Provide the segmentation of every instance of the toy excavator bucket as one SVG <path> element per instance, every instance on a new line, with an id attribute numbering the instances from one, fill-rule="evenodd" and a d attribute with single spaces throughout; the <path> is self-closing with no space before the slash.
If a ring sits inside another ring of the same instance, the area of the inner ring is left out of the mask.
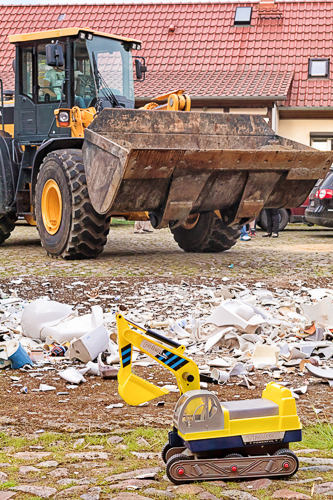
<path id="1" fill-rule="evenodd" d="M 187 391 L 200 389 L 200 378 L 198 368 L 195 363 L 183 354 L 185 347 L 166 337 L 157 331 L 146 329 L 125 318 L 121 314 L 117 314 L 117 321 L 118 339 L 120 362 L 121 366 L 118 375 L 118 388 L 119 394 L 125 402 L 131 405 L 136 406 L 160 396 L 168 394 L 168 390 L 160 388 L 132 373 L 132 352 L 133 346 L 145 353 L 155 361 L 171 371 L 176 377 L 180 393 L 182 394 Z M 135 330 L 130 328 L 132 326 Z"/>
<path id="2" fill-rule="evenodd" d="M 127 321 L 120 315 L 117 316 L 118 337 L 119 351 L 121 366 L 118 375 L 118 390 L 119 394 L 124 401 L 130 405 L 137 406 L 143 403 L 151 400 L 163 395 L 168 394 L 168 390 L 160 388 L 136 375 L 131 372 L 132 356 L 132 344 L 127 341 L 124 335 L 127 329 L 129 329 Z"/>
<path id="3" fill-rule="evenodd" d="M 124 373 L 124 369 L 121 368 L 118 374 L 118 380 L 119 386 L 118 388 L 119 394 L 124 401 L 130 405 L 137 406 L 143 403 L 164 395 L 170 391 L 156 386 L 136 375 L 131 372 L 128 376 Z"/>

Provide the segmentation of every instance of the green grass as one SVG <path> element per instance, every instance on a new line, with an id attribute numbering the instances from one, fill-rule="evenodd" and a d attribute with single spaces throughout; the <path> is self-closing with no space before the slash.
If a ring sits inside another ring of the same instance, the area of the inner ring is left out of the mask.
<path id="1" fill-rule="evenodd" d="M 12 488 L 18 485 L 18 482 L 13 480 L 10 480 L 3 483 L 0 483 L 0 491 L 10 489 L 8 488 Z"/>
<path id="2" fill-rule="evenodd" d="M 306 427 L 303 431 L 303 437 L 302 446 L 309 448 L 314 448 L 316 449 L 329 451 L 333 452 L 333 427 L 327 423 L 323 423 L 319 421 L 315 426 Z"/>

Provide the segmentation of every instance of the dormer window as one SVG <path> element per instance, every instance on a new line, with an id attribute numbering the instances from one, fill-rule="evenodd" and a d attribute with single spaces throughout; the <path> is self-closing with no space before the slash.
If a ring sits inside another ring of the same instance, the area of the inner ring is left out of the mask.
<path id="1" fill-rule="evenodd" d="M 329 76 L 329 64 L 330 60 L 325 58 L 320 58 L 316 59 L 312 58 L 309 61 L 308 77 L 324 78 L 328 78 Z"/>
<path id="2" fill-rule="evenodd" d="M 252 9 L 252 7 L 237 7 L 236 10 L 234 22 L 234 25 L 239 26 L 245 26 L 250 25 L 251 21 Z"/>

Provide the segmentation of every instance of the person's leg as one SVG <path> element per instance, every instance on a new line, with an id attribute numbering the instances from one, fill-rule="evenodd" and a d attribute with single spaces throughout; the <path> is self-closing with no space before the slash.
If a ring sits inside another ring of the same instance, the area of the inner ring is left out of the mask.
<path id="1" fill-rule="evenodd" d="M 143 233 L 143 228 L 142 226 L 143 222 L 141 221 L 135 221 L 134 229 L 134 233 Z"/>
<path id="2" fill-rule="evenodd" d="M 241 228 L 240 235 L 242 236 L 246 236 L 247 234 L 246 229 L 246 225 L 243 225 Z"/>
<path id="3" fill-rule="evenodd" d="M 153 227 L 151 225 L 150 220 L 146 221 L 143 221 L 142 224 L 142 228 L 144 232 L 153 232 Z"/>
<path id="4" fill-rule="evenodd" d="M 278 209 L 271 209 L 272 227 L 272 233 L 278 235 L 279 225 L 279 216 Z"/>
<path id="5" fill-rule="evenodd" d="M 267 233 L 270 234 L 272 233 L 273 226 L 272 215 L 272 209 L 265 209 L 267 218 Z"/>
<path id="6" fill-rule="evenodd" d="M 249 223 L 250 233 L 251 236 L 256 236 L 256 220 L 253 221 Z"/>

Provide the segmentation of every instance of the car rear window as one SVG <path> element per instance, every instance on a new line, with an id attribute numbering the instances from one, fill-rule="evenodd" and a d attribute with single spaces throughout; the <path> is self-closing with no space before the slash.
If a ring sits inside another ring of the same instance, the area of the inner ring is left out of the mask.
<path id="1" fill-rule="evenodd" d="M 333 188 L 333 172 L 329 172 L 325 178 L 320 186 L 321 189 L 330 188 L 330 189 Z"/>

